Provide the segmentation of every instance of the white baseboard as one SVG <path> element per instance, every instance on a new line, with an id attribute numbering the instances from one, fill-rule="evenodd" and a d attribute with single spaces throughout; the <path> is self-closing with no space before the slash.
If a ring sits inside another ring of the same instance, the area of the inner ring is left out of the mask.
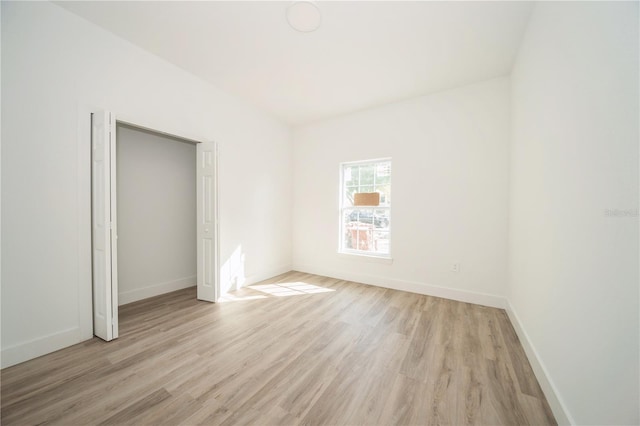
<path id="1" fill-rule="evenodd" d="M 80 328 L 76 327 L 27 341 L 2 349 L 1 353 L 1 368 L 5 368 L 64 348 L 81 342 L 82 341 Z"/>
<path id="2" fill-rule="evenodd" d="M 504 309 L 506 306 L 506 299 L 502 296 L 432 285 L 418 282 L 394 279 L 385 277 L 356 273 L 352 273 L 340 271 L 335 271 L 309 265 L 297 264 L 293 269 L 297 271 L 309 273 L 367 284 L 404 291 L 449 299 L 463 302 Z"/>
<path id="3" fill-rule="evenodd" d="M 190 287 L 196 286 L 197 282 L 197 276 L 191 276 L 176 280 L 157 284 L 125 292 L 119 293 L 118 298 L 118 305 L 122 305 L 174 291 Z"/>
<path id="4" fill-rule="evenodd" d="M 524 349 L 528 359 L 531 365 L 537 380 L 540 385 L 558 424 L 563 425 L 571 425 L 576 424 L 562 400 L 549 374 L 524 328 L 512 305 L 507 300 L 507 305 L 505 309 Z"/>

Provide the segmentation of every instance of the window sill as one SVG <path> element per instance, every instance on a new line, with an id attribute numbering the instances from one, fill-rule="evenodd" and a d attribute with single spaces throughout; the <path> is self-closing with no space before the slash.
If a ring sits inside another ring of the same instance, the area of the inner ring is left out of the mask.
<path id="1" fill-rule="evenodd" d="M 351 253 L 337 252 L 338 257 L 345 259 L 354 260 L 371 263 L 375 263 L 391 265 L 393 262 L 393 258 L 389 257 L 373 256 L 361 254 Z"/>

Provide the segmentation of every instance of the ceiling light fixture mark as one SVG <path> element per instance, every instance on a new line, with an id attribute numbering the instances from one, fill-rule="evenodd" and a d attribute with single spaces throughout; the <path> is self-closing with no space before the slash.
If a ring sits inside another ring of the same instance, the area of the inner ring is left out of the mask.
<path id="1" fill-rule="evenodd" d="M 302 32 L 313 32 L 319 28 L 321 21 L 321 13 L 319 8 L 314 2 L 308 1 L 294 1 L 287 7 L 286 14 L 287 20 L 290 26 L 297 31 Z"/>

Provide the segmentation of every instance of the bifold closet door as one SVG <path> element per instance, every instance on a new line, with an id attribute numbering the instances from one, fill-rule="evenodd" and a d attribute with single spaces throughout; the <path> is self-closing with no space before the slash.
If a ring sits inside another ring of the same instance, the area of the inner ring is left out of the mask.
<path id="1" fill-rule="evenodd" d="M 116 223 L 116 122 L 115 117 L 112 113 L 104 111 L 92 114 L 92 130 L 91 145 L 92 165 L 91 169 L 92 181 L 92 258 L 93 284 L 93 312 L 94 334 L 105 341 L 109 341 L 118 337 L 118 307 Z"/>
<path id="2" fill-rule="evenodd" d="M 197 144 L 197 225 L 197 299 L 215 303 L 218 297 L 217 286 L 218 277 L 217 234 L 218 230 L 217 221 L 217 189 L 216 175 L 217 157 L 217 151 L 215 142 L 202 142 Z"/>

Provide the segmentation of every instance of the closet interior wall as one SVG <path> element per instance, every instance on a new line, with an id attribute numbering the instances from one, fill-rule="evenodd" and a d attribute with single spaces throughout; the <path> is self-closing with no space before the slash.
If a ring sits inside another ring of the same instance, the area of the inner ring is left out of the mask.
<path id="1" fill-rule="evenodd" d="M 118 123 L 117 129 L 117 192 L 119 305 L 150 297 L 179 289 L 196 285 L 196 144 Z"/>

